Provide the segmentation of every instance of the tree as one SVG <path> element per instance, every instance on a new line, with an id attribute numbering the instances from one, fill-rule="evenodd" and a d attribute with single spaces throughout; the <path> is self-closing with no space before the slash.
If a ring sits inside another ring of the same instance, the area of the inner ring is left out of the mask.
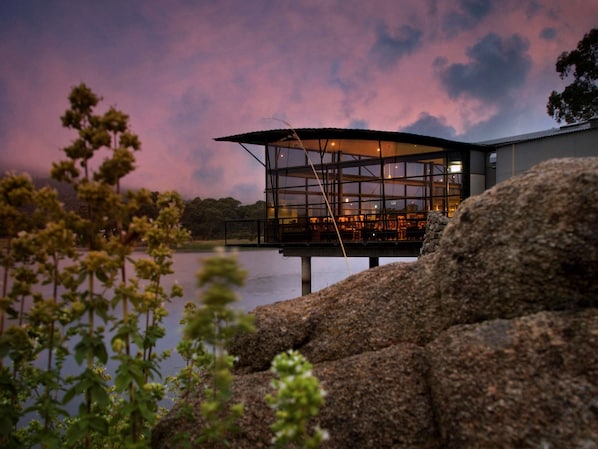
<path id="1" fill-rule="evenodd" d="M 181 222 L 184 227 L 190 231 L 193 238 L 206 240 L 213 239 L 222 239 L 225 237 L 224 232 L 224 223 L 227 220 L 242 219 L 251 219 L 256 220 L 265 218 L 266 214 L 266 207 L 264 201 L 259 201 L 252 205 L 241 205 L 241 202 L 231 197 L 216 199 L 211 198 L 201 199 L 197 197 L 192 200 L 186 202 Z M 255 231 L 251 231 L 251 226 L 241 235 L 235 235 L 236 238 L 244 238 L 248 235 L 255 235 Z"/>
<path id="2" fill-rule="evenodd" d="M 547 113 L 560 123 L 564 120 L 568 123 L 588 120 L 598 114 L 598 29 L 594 28 L 584 36 L 578 44 L 576 49 L 568 53 L 564 52 L 557 58 L 556 69 L 561 79 L 565 79 L 572 73 L 575 79 L 560 93 L 554 90 L 549 97 L 547 105 Z"/>

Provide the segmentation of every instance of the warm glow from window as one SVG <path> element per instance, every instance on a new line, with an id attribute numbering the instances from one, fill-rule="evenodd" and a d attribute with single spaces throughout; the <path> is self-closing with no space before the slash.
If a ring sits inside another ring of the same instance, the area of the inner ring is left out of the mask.
<path id="1" fill-rule="evenodd" d="M 460 173 L 462 170 L 462 166 L 461 162 L 451 162 L 448 167 L 448 171 L 451 173 Z"/>

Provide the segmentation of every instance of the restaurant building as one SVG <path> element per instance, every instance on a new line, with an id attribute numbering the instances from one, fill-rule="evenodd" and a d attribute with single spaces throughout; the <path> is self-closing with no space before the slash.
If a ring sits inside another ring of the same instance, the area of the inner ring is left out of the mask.
<path id="1" fill-rule="evenodd" d="M 553 157 L 598 155 L 598 121 L 591 121 L 583 124 L 537 133 L 474 144 L 408 133 L 336 128 L 282 129 L 252 132 L 219 138 L 215 140 L 238 143 L 264 167 L 265 183 L 266 216 L 261 220 L 239 220 L 226 222 L 226 243 L 241 244 L 236 237 L 243 236 L 246 245 L 278 247 L 283 255 L 302 257 L 303 294 L 311 291 L 311 257 L 369 257 L 371 267 L 378 265 L 379 257 L 418 256 L 423 239 L 428 213 L 434 210 L 450 217 L 462 201 L 543 160 Z"/>

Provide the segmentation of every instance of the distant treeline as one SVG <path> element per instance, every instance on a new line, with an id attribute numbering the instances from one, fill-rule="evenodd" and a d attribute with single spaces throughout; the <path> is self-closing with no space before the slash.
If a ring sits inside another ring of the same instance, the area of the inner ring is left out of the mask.
<path id="1" fill-rule="evenodd" d="M 242 205 L 240 201 L 230 197 L 217 199 L 208 198 L 204 199 L 196 198 L 190 201 L 185 201 L 185 207 L 181 221 L 184 227 L 190 231 L 193 238 L 206 240 L 223 239 L 225 230 L 224 225 L 225 220 L 244 219 L 261 219 L 265 218 L 266 210 L 266 203 L 262 200 L 250 205 Z M 235 235 L 234 238 L 251 238 L 251 235 Z"/>
<path id="2" fill-rule="evenodd" d="M 231 197 L 217 199 L 197 197 L 193 199 L 185 201 L 185 207 L 181 221 L 183 226 L 190 231 L 192 238 L 198 240 L 219 240 L 224 239 L 225 228 L 223 223 L 227 220 L 246 219 L 252 220 L 263 219 L 266 213 L 266 203 L 261 201 L 248 205 L 244 205 L 238 200 Z M 38 188 L 42 186 L 49 186 L 57 190 L 61 202 L 63 202 L 66 210 L 83 211 L 72 186 L 49 179 L 34 179 L 34 183 Z M 147 204 L 139 211 L 137 215 L 146 215 L 151 218 L 157 217 L 158 209 Z M 234 235 L 228 235 L 234 238 L 251 238 L 251 235 L 241 235 L 243 228 L 237 228 Z M 152 192 L 152 197 L 155 201 L 158 196 L 158 192 Z M 4 235 L 3 226 L 0 222 L 0 236 Z M 251 234 L 248 230 L 245 234 Z"/>

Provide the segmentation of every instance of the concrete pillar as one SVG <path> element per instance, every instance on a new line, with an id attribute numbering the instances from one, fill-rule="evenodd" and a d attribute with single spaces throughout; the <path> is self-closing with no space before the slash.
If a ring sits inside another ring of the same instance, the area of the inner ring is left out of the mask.
<path id="1" fill-rule="evenodd" d="M 379 257 L 369 257 L 369 268 L 379 267 Z"/>
<path id="2" fill-rule="evenodd" d="M 302 291 L 302 295 L 306 295 L 311 293 L 311 257 L 307 256 L 301 256 L 301 271 Z"/>

